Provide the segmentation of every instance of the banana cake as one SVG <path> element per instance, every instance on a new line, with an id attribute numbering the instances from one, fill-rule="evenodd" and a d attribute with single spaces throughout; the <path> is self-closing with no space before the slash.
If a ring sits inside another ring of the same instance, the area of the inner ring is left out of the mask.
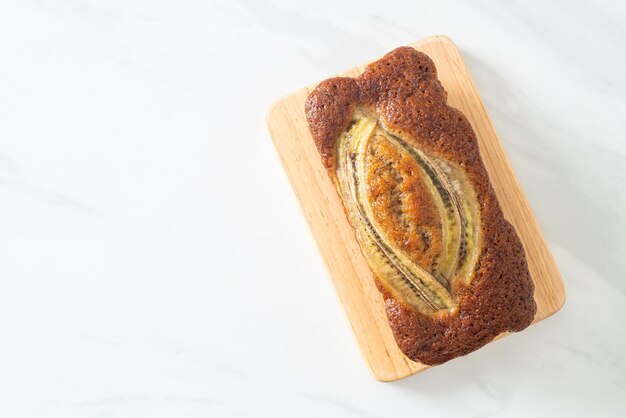
<path id="1" fill-rule="evenodd" d="M 520 239 L 511 224 L 505 219 L 482 161 L 476 136 L 467 118 L 458 110 L 447 105 L 447 94 L 438 79 L 434 63 L 428 56 L 410 47 L 400 47 L 370 65 L 357 78 L 337 77 L 321 82 L 308 97 L 305 107 L 309 127 L 323 163 L 336 187 L 363 254 L 367 260 L 383 299 L 389 323 L 398 346 L 409 359 L 430 365 L 439 364 L 477 349 L 504 332 L 521 331 L 532 323 L 536 310 L 533 285 Z"/>

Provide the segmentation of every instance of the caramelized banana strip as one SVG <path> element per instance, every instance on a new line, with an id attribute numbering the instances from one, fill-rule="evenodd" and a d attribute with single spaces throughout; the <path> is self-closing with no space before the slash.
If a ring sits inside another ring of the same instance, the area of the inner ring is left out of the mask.
<path id="1" fill-rule="evenodd" d="M 408 303 L 414 306 L 420 311 L 430 313 L 454 307 L 451 282 L 455 275 L 466 281 L 470 264 L 475 263 L 478 228 L 475 223 L 476 204 L 460 172 L 442 161 L 431 158 L 402 139 L 385 131 L 376 120 L 358 111 L 352 124 L 339 139 L 337 158 L 337 185 L 357 232 L 357 238 L 371 266 L 378 276 Z M 411 260 L 403 251 L 394 247 L 383 229 L 377 222 L 369 202 L 366 178 L 365 156 L 370 140 L 374 134 L 381 135 L 400 151 L 411 156 L 423 171 L 428 188 L 435 199 L 440 214 L 444 246 L 439 256 L 441 260 L 433 271 L 429 271 Z"/>

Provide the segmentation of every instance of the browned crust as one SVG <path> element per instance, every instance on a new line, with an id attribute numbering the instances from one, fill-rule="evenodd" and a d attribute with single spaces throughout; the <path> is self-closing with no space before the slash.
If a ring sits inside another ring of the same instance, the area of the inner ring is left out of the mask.
<path id="1" fill-rule="evenodd" d="M 532 323 L 537 307 L 533 298 L 534 286 L 530 277 L 523 247 L 513 227 L 504 217 L 481 159 L 476 137 L 468 120 L 460 111 L 446 104 L 447 94 L 438 80 L 434 64 L 428 56 L 410 47 L 400 47 L 368 66 L 362 75 L 356 78 L 331 78 L 320 83 L 307 99 L 305 109 L 312 136 L 331 177 L 335 179 L 335 147 L 340 134 L 347 128 L 356 109 L 363 108 L 376 113 L 380 120 L 389 131 L 413 142 L 426 153 L 454 163 L 465 172 L 476 193 L 481 213 L 482 250 L 475 267 L 471 284 L 460 291 L 457 297 L 459 309 L 443 316 L 428 317 L 396 300 L 382 282 L 377 279 L 377 285 L 384 298 L 388 318 L 399 348 L 411 359 L 429 365 L 439 364 L 475 350 L 489 342 L 502 332 L 522 330 Z"/>

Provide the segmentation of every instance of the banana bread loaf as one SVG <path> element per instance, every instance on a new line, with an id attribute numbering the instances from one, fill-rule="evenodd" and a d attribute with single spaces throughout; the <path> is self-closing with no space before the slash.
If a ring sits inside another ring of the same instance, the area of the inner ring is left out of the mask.
<path id="1" fill-rule="evenodd" d="M 529 273 L 523 247 L 513 227 L 504 217 L 482 161 L 476 137 L 469 122 L 462 113 L 446 104 L 447 94 L 438 79 L 433 61 L 426 55 L 410 47 L 400 47 L 368 66 L 358 78 L 331 78 L 320 83 L 307 99 L 305 108 L 310 130 L 323 162 L 336 187 L 363 253 L 367 260 L 383 297 L 390 326 L 400 349 L 409 359 L 430 365 L 439 364 L 472 351 L 486 344 L 502 332 L 523 330 L 532 322 L 536 309 L 533 297 L 534 286 Z"/>

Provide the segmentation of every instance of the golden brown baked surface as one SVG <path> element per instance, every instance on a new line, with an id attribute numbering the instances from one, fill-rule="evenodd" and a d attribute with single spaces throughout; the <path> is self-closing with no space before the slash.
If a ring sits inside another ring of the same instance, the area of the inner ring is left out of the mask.
<path id="1" fill-rule="evenodd" d="M 532 322 L 536 309 L 533 294 L 534 289 L 520 240 L 509 222 L 505 220 L 480 157 L 477 141 L 470 124 L 462 113 L 446 104 L 446 93 L 437 78 L 435 66 L 429 57 L 409 47 L 401 47 L 371 65 L 357 78 L 333 78 L 320 83 L 307 99 L 305 108 L 310 130 L 326 167 L 335 184 L 362 250 L 376 278 L 376 283 L 384 298 L 390 324 L 399 347 L 410 359 L 431 365 L 439 364 L 477 349 L 504 331 L 521 331 Z"/>

